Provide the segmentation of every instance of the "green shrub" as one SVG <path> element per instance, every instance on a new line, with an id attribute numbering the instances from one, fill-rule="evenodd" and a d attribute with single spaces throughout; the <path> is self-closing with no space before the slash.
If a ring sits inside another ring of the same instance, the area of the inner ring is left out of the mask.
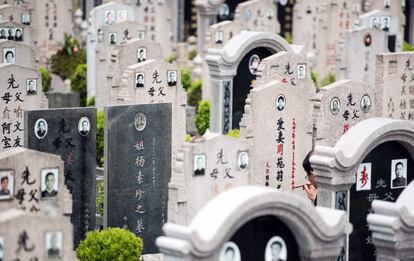
<path id="1" fill-rule="evenodd" d="M 199 102 L 202 98 L 202 80 L 200 79 L 192 82 L 190 87 L 187 92 L 187 103 L 192 106 L 197 106 Z"/>
<path id="2" fill-rule="evenodd" d="M 210 107 L 210 102 L 208 101 L 200 101 L 198 105 L 198 107 L 195 122 L 196 120 L 196 125 L 198 130 L 201 135 L 203 135 L 209 127 Z"/>
<path id="3" fill-rule="evenodd" d="M 315 70 L 311 70 L 311 78 L 316 88 L 318 87 L 318 83 L 317 74 Z"/>
<path id="4" fill-rule="evenodd" d="M 405 41 L 403 43 L 403 51 L 405 52 L 410 51 L 414 51 L 414 46 Z"/>
<path id="5" fill-rule="evenodd" d="M 181 82 L 183 87 L 186 91 L 191 87 L 192 79 L 192 75 L 191 70 L 187 69 L 183 69 L 182 71 L 181 69 Z"/>
<path id="6" fill-rule="evenodd" d="M 96 200 L 97 213 L 102 216 L 104 215 L 104 182 L 102 181 L 98 181 L 97 184 L 97 188 L 98 194 Z"/>
<path id="7" fill-rule="evenodd" d="M 173 55 L 170 56 L 165 58 L 165 60 L 166 62 L 171 64 L 173 63 L 177 60 L 177 56 L 173 54 Z"/>
<path id="8" fill-rule="evenodd" d="M 103 111 L 99 111 L 97 114 L 96 133 L 96 150 L 97 164 L 101 167 L 103 167 L 104 159 L 104 113 Z"/>
<path id="9" fill-rule="evenodd" d="M 229 136 L 235 138 L 240 138 L 240 130 L 238 129 L 234 129 L 232 130 L 228 133 L 226 134 Z"/>
<path id="10" fill-rule="evenodd" d="M 285 40 L 290 44 L 292 44 L 293 40 L 291 33 L 287 32 L 286 32 L 284 36 Z"/>
<path id="11" fill-rule="evenodd" d="M 94 107 L 95 105 L 95 96 L 94 96 L 90 98 L 89 98 L 87 102 L 87 106 L 90 107 Z"/>
<path id="12" fill-rule="evenodd" d="M 70 76 L 71 86 L 71 90 L 80 94 L 80 105 L 82 106 L 86 106 L 87 98 L 87 65 L 85 64 L 82 64 L 78 65 L 75 71 L 71 77 Z"/>
<path id="13" fill-rule="evenodd" d="M 141 256 L 143 245 L 142 239 L 136 236 L 131 232 L 125 229 L 115 228 L 108 228 L 101 231 L 97 231 L 89 232 L 84 240 L 80 244 L 76 250 L 77 257 L 81 261 L 137 261 Z"/>
<path id="14" fill-rule="evenodd" d="M 43 67 L 39 67 L 38 70 L 41 75 L 42 85 L 42 91 L 44 92 L 48 92 L 50 89 L 52 77 L 51 77 L 50 73 L 47 69 Z"/>
<path id="15" fill-rule="evenodd" d="M 188 53 L 188 58 L 191 62 L 197 55 L 197 50 L 194 50 Z"/>
<path id="16" fill-rule="evenodd" d="M 78 65 L 86 63 L 86 50 L 83 48 L 81 48 L 79 42 L 73 37 L 71 35 L 65 34 L 64 38 L 64 42 L 62 48 L 55 53 L 51 58 L 51 71 L 56 74 L 62 77 L 62 80 L 69 79 L 76 69 Z"/>
<path id="17" fill-rule="evenodd" d="M 322 87 L 326 86 L 335 82 L 335 75 L 331 72 L 329 72 L 322 81 L 321 83 L 321 87 Z"/>
<path id="18" fill-rule="evenodd" d="M 187 134 L 186 134 L 185 138 L 185 142 L 190 142 L 192 139 L 191 135 Z"/>

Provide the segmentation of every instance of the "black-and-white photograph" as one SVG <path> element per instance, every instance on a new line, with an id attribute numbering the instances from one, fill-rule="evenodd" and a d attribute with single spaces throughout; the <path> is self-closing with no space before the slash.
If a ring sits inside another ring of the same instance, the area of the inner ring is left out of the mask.
<path id="1" fill-rule="evenodd" d="M 221 31 L 215 31 L 215 34 L 214 39 L 216 44 L 222 44 L 223 42 L 223 32 Z"/>
<path id="2" fill-rule="evenodd" d="M 363 40 L 364 43 L 366 47 L 369 47 L 372 43 L 372 37 L 370 33 L 368 33 L 364 35 Z"/>
<path id="3" fill-rule="evenodd" d="M 42 198 L 48 198 L 55 197 L 58 193 L 58 187 L 59 169 L 57 168 L 49 168 L 47 169 L 43 169 L 41 172 L 41 194 Z"/>
<path id="4" fill-rule="evenodd" d="M 145 31 L 144 30 L 140 30 L 139 32 L 138 30 L 137 37 L 139 40 L 144 40 L 145 38 Z"/>
<path id="5" fill-rule="evenodd" d="M 277 96 L 275 103 L 276 109 L 279 111 L 283 111 L 286 105 L 286 103 L 285 96 L 281 94 Z"/>
<path id="6" fill-rule="evenodd" d="M 337 193 L 336 191 L 335 205 L 335 209 L 342 210 L 346 211 L 347 209 L 347 192 L 345 191 L 338 191 Z"/>
<path id="7" fill-rule="evenodd" d="M 220 252 L 219 259 L 219 261 L 240 261 L 241 259 L 241 255 L 240 250 L 237 245 L 233 242 L 229 241 L 224 244 Z"/>
<path id="8" fill-rule="evenodd" d="M 167 78 L 168 86 L 176 86 L 177 84 L 177 71 L 167 71 Z"/>
<path id="9" fill-rule="evenodd" d="M 298 75 L 298 79 L 304 79 L 306 76 L 306 65 L 304 64 L 299 64 L 297 68 L 298 72 L 297 71 Z"/>
<path id="10" fill-rule="evenodd" d="M 81 117 L 78 123 L 78 133 L 82 136 L 84 137 L 88 135 L 90 131 L 90 121 L 88 117 Z"/>
<path id="11" fill-rule="evenodd" d="M 63 251 L 63 233 L 60 231 L 49 231 L 45 233 L 45 256 L 49 258 L 58 258 L 62 257 Z"/>
<path id="12" fill-rule="evenodd" d="M 286 261 L 287 259 L 287 248 L 285 242 L 282 238 L 278 236 L 273 236 L 268 242 L 265 249 L 265 261 Z"/>
<path id="13" fill-rule="evenodd" d="M 226 3 L 222 3 L 219 8 L 218 13 L 219 18 L 222 20 L 227 20 L 225 19 L 229 18 L 230 13 L 230 9 L 228 5 Z"/>
<path id="14" fill-rule="evenodd" d="M 15 52 L 15 48 L 3 48 L 3 63 L 11 64 L 15 64 L 15 57 L 16 53 Z"/>
<path id="15" fill-rule="evenodd" d="M 34 128 L 34 132 L 35 136 L 39 139 L 42 139 L 47 135 L 48 131 L 48 125 L 45 119 L 39 118 L 35 123 Z"/>
<path id="16" fill-rule="evenodd" d="M 26 25 L 30 25 L 31 21 L 31 17 L 30 14 L 22 14 L 21 19 L 22 24 Z"/>
<path id="17" fill-rule="evenodd" d="M 371 17 L 370 22 L 370 27 L 373 28 L 380 29 L 381 22 L 379 17 Z"/>
<path id="18" fill-rule="evenodd" d="M 330 105 L 330 110 L 332 114 L 337 115 L 339 113 L 340 109 L 340 100 L 336 97 L 335 97 L 331 100 Z"/>
<path id="19" fill-rule="evenodd" d="M 195 154 L 194 156 L 193 163 L 193 167 L 194 175 L 203 175 L 205 174 L 206 164 L 206 155 L 204 154 Z"/>
<path id="20" fill-rule="evenodd" d="M 5 253 L 4 255 L 5 251 L 4 238 L 2 237 L 0 237 L 0 261 L 4 261 L 5 259 L 4 260 Z"/>
<path id="21" fill-rule="evenodd" d="M 12 170 L 0 170 L 0 200 L 5 200 L 10 199 L 13 197 L 14 193 L 14 174 Z"/>
<path id="22" fill-rule="evenodd" d="M 259 66 L 260 62 L 260 59 L 258 55 L 254 54 L 250 57 L 249 62 L 249 70 L 252 75 L 256 75 L 257 74 L 257 70 Z"/>
<path id="23" fill-rule="evenodd" d="M 136 88 L 143 88 L 145 85 L 145 73 L 143 72 L 138 72 L 140 73 L 135 73 L 135 84 Z"/>
<path id="24" fill-rule="evenodd" d="M 117 34 L 113 32 L 111 33 L 109 33 L 109 44 L 111 45 L 115 45 L 117 41 Z"/>
<path id="25" fill-rule="evenodd" d="M 23 41 L 23 29 L 21 28 L 16 28 L 15 31 L 15 36 L 14 40 L 17 41 Z"/>
<path id="26" fill-rule="evenodd" d="M 113 25 L 115 22 L 115 11 L 111 11 L 113 10 L 109 11 L 106 11 L 105 14 L 105 23 L 108 25 Z"/>
<path id="27" fill-rule="evenodd" d="M 361 110 L 365 113 L 369 112 L 370 110 L 371 104 L 371 100 L 370 98 L 367 94 L 363 96 L 361 100 Z"/>
<path id="28" fill-rule="evenodd" d="M 243 170 L 248 169 L 249 165 L 249 155 L 247 151 L 240 151 L 238 152 L 237 161 L 237 165 L 240 170 Z"/>
<path id="29" fill-rule="evenodd" d="M 26 82 L 26 87 L 27 95 L 36 95 L 37 93 L 37 79 L 27 79 Z"/>
<path id="30" fill-rule="evenodd" d="M 0 39 L 7 39 L 7 35 L 6 30 L 5 28 L 1 28 L 0 31 Z"/>
<path id="31" fill-rule="evenodd" d="M 381 18 L 381 29 L 384 31 L 389 31 L 391 24 L 391 17 L 387 16 L 385 16 Z"/>
<path id="32" fill-rule="evenodd" d="M 146 115 L 142 113 L 137 113 L 134 119 L 134 125 L 137 131 L 139 131 L 139 132 L 144 130 L 146 126 Z"/>
<path id="33" fill-rule="evenodd" d="M 270 20 L 274 17 L 274 11 L 272 9 L 268 9 L 266 13 L 266 17 Z"/>
<path id="34" fill-rule="evenodd" d="M 127 10 L 118 10 L 117 13 L 117 23 L 118 23 L 122 22 L 127 21 Z"/>
<path id="35" fill-rule="evenodd" d="M 402 188 L 407 186 L 407 159 L 396 159 L 391 161 L 391 188 L 393 189 L 398 188 Z"/>
<path id="36" fill-rule="evenodd" d="M 7 39 L 10 40 L 15 40 L 14 33 L 14 29 L 12 28 L 8 28 L 7 31 Z"/>
<path id="37" fill-rule="evenodd" d="M 142 62 L 146 61 L 147 57 L 147 49 L 145 48 L 139 48 L 137 51 L 137 62 L 140 63 L 138 62 Z"/>

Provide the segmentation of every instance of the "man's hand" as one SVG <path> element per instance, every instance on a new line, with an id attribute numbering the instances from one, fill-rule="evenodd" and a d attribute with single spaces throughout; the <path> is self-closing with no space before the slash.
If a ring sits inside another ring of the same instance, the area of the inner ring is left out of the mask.
<path id="1" fill-rule="evenodd" d="M 313 202 L 315 202 L 317 195 L 317 189 L 310 183 L 306 183 L 308 184 L 303 185 L 303 189 L 304 189 L 306 193 L 308 198 Z"/>

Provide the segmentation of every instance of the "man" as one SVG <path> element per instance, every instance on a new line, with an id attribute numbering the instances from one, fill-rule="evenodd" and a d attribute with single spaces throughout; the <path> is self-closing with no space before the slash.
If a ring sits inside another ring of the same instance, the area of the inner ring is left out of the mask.
<path id="1" fill-rule="evenodd" d="M 172 71 L 169 73 L 168 86 L 176 86 L 176 73 L 173 71 Z"/>
<path id="2" fill-rule="evenodd" d="M 197 167 L 195 171 L 194 172 L 195 175 L 203 175 L 205 174 L 204 161 L 203 157 L 199 156 L 196 161 L 197 163 Z"/>
<path id="3" fill-rule="evenodd" d="M 115 45 L 116 43 L 115 34 L 113 33 L 111 34 L 110 35 L 110 43 L 111 45 Z"/>
<path id="4" fill-rule="evenodd" d="M 48 250 L 48 257 L 59 257 L 60 255 L 60 251 L 57 245 L 57 236 L 54 232 L 50 238 L 50 248 Z"/>
<path id="5" fill-rule="evenodd" d="M 364 96 L 363 101 L 362 111 L 363 110 L 365 112 L 369 111 L 370 105 L 370 101 L 368 97 L 369 96 Z"/>
<path id="6" fill-rule="evenodd" d="M 83 120 L 81 124 L 82 128 L 80 132 L 80 133 L 82 136 L 86 136 L 89 132 L 89 124 L 87 120 Z"/>
<path id="7" fill-rule="evenodd" d="M 233 248 L 229 246 L 229 247 L 226 248 L 225 253 L 225 261 L 234 261 L 235 259 L 235 252 Z"/>
<path id="8" fill-rule="evenodd" d="M 281 260 L 280 257 L 281 251 L 283 246 L 279 241 L 275 241 L 271 244 L 270 249 L 271 247 L 271 254 L 272 256 L 271 261 L 277 261 Z"/>
<path id="9" fill-rule="evenodd" d="M 240 155 L 240 167 L 241 169 L 245 169 L 246 168 L 248 163 L 247 164 L 248 159 L 247 158 L 247 154 L 246 152 L 242 152 Z"/>
<path id="10" fill-rule="evenodd" d="M 27 94 L 34 95 L 32 94 L 36 94 L 36 90 L 35 81 L 33 80 L 29 80 L 28 83 L 28 87 Z"/>
<path id="11" fill-rule="evenodd" d="M 6 38 L 6 33 L 5 29 L 1 29 L 0 32 L 0 39 L 6 39 L 7 37 Z"/>
<path id="12" fill-rule="evenodd" d="M 298 79 L 302 79 L 305 78 L 305 65 L 300 65 L 298 69 Z"/>
<path id="13" fill-rule="evenodd" d="M 38 137 L 43 138 L 46 134 L 46 125 L 44 121 L 40 121 L 38 124 L 38 129 L 36 133 L 37 133 Z"/>
<path id="14" fill-rule="evenodd" d="M 54 197 L 57 195 L 57 191 L 55 189 L 54 191 L 55 181 L 55 177 L 54 173 L 50 172 L 48 174 L 47 172 L 45 179 L 45 184 L 46 188 L 43 192 L 42 190 L 42 197 Z"/>
<path id="15" fill-rule="evenodd" d="M 145 61 L 146 61 L 145 49 L 140 49 L 138 53 L 138 63 Z"/>
<path id="16" fill-rule="evenodd" d="M 21 29 L 16 29 L 15 34 L 15 41 L 23 41 L 23 38 Z"/>
<path id="17" fill-rule="evenodd" d="M 10 50 L 6 52 L 5 57 L 5 63 L 9 63 L 14 64 L 14 55 L 13 51 Z"/>
<path id="18" fill-rule="evenodd" d="M 250 72 L 254 75 L 258 74 L 257 73 L 257 70 L 259 66 L 260 62 L 260 58 L 256 55 L 254 55 L 251 60 L 249 70 L 250 68 Z"/>
<path id="19" fill-rule="evenodd" d="M 313 151 L 310 151 L 306 156 L 304 160 L 302 165 L 307 175 L 305 178 L 307 182 L 303 187 L 307 195 L 307 196 L 316 207 L 317 205 L 317 189 L 316 178 L 314 174 L 313 173 L 313 169 L 309 161 L 311 154 L 312 156 Z"/>
<path id="20" fill-rule="evenodd" d="M 8 30 L 8 38 L 6 39 L 10 40 L 14 40 L 14 37 L 13 30 L 14 29 L 10 28 Z"/>
<path id="21" fill-rule="evenodd" d="M 380 25 L 379 17 L 373 17 L 371 20 L 371 28 L 374 28 L 379 29 Z"/>
<path id="22" fill-rule="evenodd" d="M 215 43 L 218 44 L 222 44 L 223 42 L 222 36 L 222 32 L 220 31 L 216 31 L 215 34 Z"/>
<path id="23" fill-rule="evenodd" d="M 382 20 L 382 30 L 385 31 L 389 31 L 390 25 L 390 18 L 388 17 L 383 17 Z"/>
<path id="24" fill-rule="evenodd" d="M 336 100 L 333 100 L 332 104 L 332 108 L 331 109 L 332 113 L 337 114 L 339 111 L 339 105 L 338 100 L 334 99 Z"/>
<path id="25" fill-rule="evenodd" d="M 139 87 L 144 87 L 144 78 L 143 74 L 138 74 L 137 79 L 136 87 L 138 88 Z"/>
<path id="26" fill-rule="evenodd" d="M 283 96 L 279 96 L 277 100 L 277 108 L 280 112 L 281 111 L 284 109 L 285 105 L 285 100 Z"/>
<path id="27" fill-rule="evenodd" d="M 106 14 L 106 21 L 105 19 L 106 24 L 111 25 L 115 23 L 113 16 L 113 12 L 112 11 L 108 11 Z"/>
<path id="28" fill-rule="evenodd" d="M 26 25 L 30 25 L 30 15 L 28 14 L 23 14 L 22 17 L 22 24 Z"/>
<path id="29" fill-rule="evenodd" d="M 407 181 L 405 177 L 404 168 L 404 166 L 402 162 L 398 162 L 395 166 L 395 174 L 396 178 L 392 180 L 392 188 L 403 187 L 404 187 L 407 185 Z"/>
<path id="30" fill-rule="evenodd" d="M 9 180 L 8 176 L 5 176 L 1 178 L 0 183 L 1 183 L 0 196 L 6 196 L 10 195 L 10 190 L 8 188 L 9 184 Z"/>

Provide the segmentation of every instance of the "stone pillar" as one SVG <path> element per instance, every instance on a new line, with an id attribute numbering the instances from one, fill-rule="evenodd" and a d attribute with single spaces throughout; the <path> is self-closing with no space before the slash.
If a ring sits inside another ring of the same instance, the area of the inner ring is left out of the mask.
<path id="1" fill-rule="evenodd" d="M 197 47 L 198 53 L 202 53 L 204 51 L 206 39 L 206 34 L 210 25 L 216 23 L 217 10 L 219 6 L 225 0 L 197 0 L 195 4 L 197 7 L 197 29 L 198 45 Z"/>

